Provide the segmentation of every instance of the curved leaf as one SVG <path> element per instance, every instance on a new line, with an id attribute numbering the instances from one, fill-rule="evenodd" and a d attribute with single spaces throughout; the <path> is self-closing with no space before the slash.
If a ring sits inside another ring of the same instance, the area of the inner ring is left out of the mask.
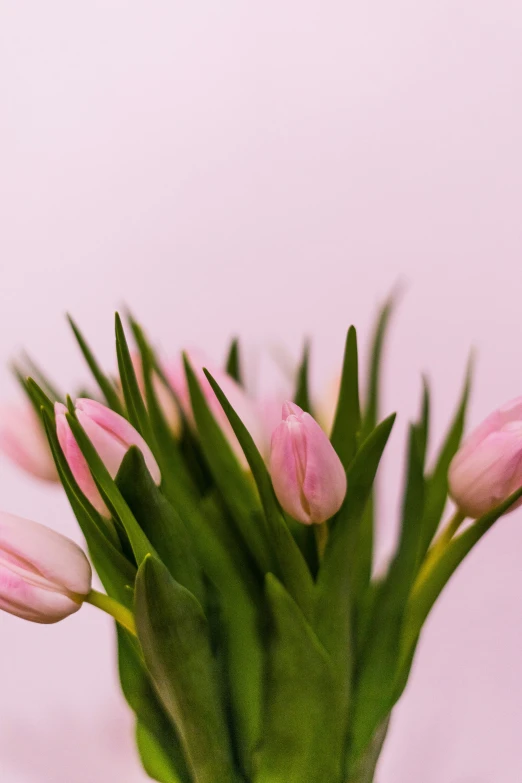
<path id="1" fill-rule="evenodd" d="M 347 335 L 339 395 L 334 422 L 330 439 L 346 470 L 357 451 L 357 440 L 361 425 L 361 418 L 359 398 L 358 367 L 357 338 L 355 328 L 351 326 Z"/>
<path id="2" fill-rule="evenodd" d="M 269 573 L 266 578 L 266 591 L 271 620 L 268 657 L 268 690 L 262 743 L 256 758 L 255 783 L 323 783 L 340 780 L 342 751 L 341 706 L 338 699 L 337 682 L 332 662 L 299 608 L 280 582 Z"/>
<path id="3" fill-rule="evenodd" d="M 147 667 L 158 689 L 162 701 L 177 727 L 182 745 L 195 783 L 235 783 L 237 779 L 232 759 L 224 711 L 220 696 L 220 690 L 215 674 L 215 667 L 210 646 L 207 622 L 201 606 L 192 594 L 175 581 L 161 562 L 152 556 L 146 558 L 138 571 L 135 594 L 135 612 L 138 634 Z"/>
<path id="4" fill-rule="evenodd" d="M 313 600 L 313 581 L 305 559 L 290 532 L 281 513 L 266 466 L 250 434 L 230 404 L 217 383 L 206 369 L 206 375 L 224 410 L 248 461 L 261 498 L 266 517 L 267 526 L 266 531 L 268 535 L 274 559 L 278 566 L 278 576 L 308 618 L 312 616 Z"/>

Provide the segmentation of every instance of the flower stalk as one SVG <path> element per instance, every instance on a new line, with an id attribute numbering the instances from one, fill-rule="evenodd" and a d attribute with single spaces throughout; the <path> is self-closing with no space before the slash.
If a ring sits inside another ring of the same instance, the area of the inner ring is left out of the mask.
<path id="1" fill-rule="evenodd" d="M 84 601 L 101 610 L 111 616 L 124 628 L 134 636 L 137 635 L 135 620 L 132 612 L 113 598 L 96 590 L 92 589 L 84 599 Z"/>

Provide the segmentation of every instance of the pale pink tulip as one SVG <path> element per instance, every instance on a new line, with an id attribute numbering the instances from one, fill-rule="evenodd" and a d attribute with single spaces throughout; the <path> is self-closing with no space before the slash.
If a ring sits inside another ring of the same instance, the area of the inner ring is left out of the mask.
<path id="1" fill-rule="evenodd" d="M 0 407 L 0 450 L 22 469 L 36 477 L 48 481 L 59 481 L 58 476 L 50 448 L 41 423 L 32 405 L 28 402 L 5 404 Z"/>
<path id="2" fill-rule="evenodd" d="M 295 519 L 306 524 L 325 522 L 339 510 L 345 497 L 347 488 L 346 474 L 339 458 L 330 442 L 318 423 L 298 406 L 290 401 L 283 404 L 283 419 L 273 433 L 270 461 L 270 471 L 275 492 L 282 507 Z"/>
<path id="3" fill-rule="evenodd" d="M 0 512 L 0 609 L 27 620 L 47 624 L 56 622 L 77 611 L 91 588 L 91 567 L 83 551 L 69 539 L 38 523 Z"/>
<path id="4" fill-rule="evenodd" d="M 450 495 L 463 513 L 472 518 L 478 518 L 505 500 L 522 485 L 522 396 L 506 404 L 491 414 L 467 438 L 451 463 L 449 471 L 449 485 Z M 512 506 L 511 510 L 522 504 L 521 500 Z"/>
<path id="5" fill-rule="evenodd" d="M 78 399 L 75 404 L 75 412 L 79 422 L 92 443 L 113 479 L 117 474 L 126 453 L 131 446 L 137 446 L 142 453 L 153 480 L 159 485 L 161 481 L 160 470 L 150 449 L 142 437 L 126 419 L 100 403 L 89 399 Z M 91 474 L 87 463 L 73 435 L 66 417 L 67 409 L 63 404 L 55 403 L 57 436 L 72 473 L 79 487 L 94 507 L 104 516 L 109 517 L 110 513 L 105 504 Z"/>
<path id="6" fill-rule="evenodd" d="M 195 351 L 187 352 L 188 359 L 199 383 L 208 405 L 212 413 L 230 444 L 242 466 L 246 468 L 248 464 L 240 445 L 226 416 L 202 369 L 207 368 L 217 382 L 233 408 L 238 415 L 249 432 L 261 453 L 265 454 L 268 447 L 261 414 L 255 401 L 249 397 L 242 387 L 224 371 L 205 360 L 201 353 Z M 167 377 L 190 424 L 195 427 L 188 386 L 181 357 L 166 367 Z"/>

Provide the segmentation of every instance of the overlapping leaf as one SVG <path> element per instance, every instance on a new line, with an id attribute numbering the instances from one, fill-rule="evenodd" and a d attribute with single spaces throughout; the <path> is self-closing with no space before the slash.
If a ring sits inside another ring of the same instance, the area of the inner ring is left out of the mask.
<path id="1" fill-rule="evenodd" d="M 271 557 L 265 531 L 262 525 L 259 502 L 254 490 L 247 476 L 243 471 L 226 437 L 210 410 L 195 374 L 188 360 L 185 357 L 185 367 L 193 411 L 201 442 L 201 447 L 215 481 L 230 511 L 239 532 L 247 547 L 262 573 L 270 568 Z"/>
<path id="2" fill-rule="evenodd" d="M 267 523 L 266 531 L 272 551 L 272 555 L 278 567 L 277 574 L 306 617 L 311 617 L 313 609 L 313 582 L 310 572 L 301 552 L 287 526 L 279 507 L 266 466 L 250 434 L 218 385 L 209 372 L 204 371 L 235 433 L 247 459 L 259 492 Z"/>
<path id="3" fill-rule="evenodd" d="M 137 628 L 147 667 L 158 689 L 163 704 L 178 728 L 180 739 L 194 783 L 234 783 L 238 780 L 234 767 L 224 711 L 211 650 L 207 622 L 201 606 L 192 594 L 176 582 L 158 559 L 148 556 L 140 567 L 136 581 L 135 606 Z"/>
<path id="4" fill-rule="evenodd" d="M 280 582 L 269 573 L 266 580 L 266 591 L 271 620 L 268 660 L 268 690 L 262 741 L 256 761 L 255 783 L 323 783 L 340 780 L 342 747 L 341 720 L 341 706 L 338 699 L 337 683 L 333 664 L 302 612 Z"/>

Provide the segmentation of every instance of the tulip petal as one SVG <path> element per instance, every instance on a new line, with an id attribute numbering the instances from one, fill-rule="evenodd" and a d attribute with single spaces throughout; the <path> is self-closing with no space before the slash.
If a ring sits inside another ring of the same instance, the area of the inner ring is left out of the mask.
<path id="1" fill-rule="evenodd" d="M 28 620 L 41 623 L 54 623 L 77 611 L 81 605 L 81 597 L 90 593 L 92 576 L 91 566 L 82 550 L 72 541 L 56 532 L 35 522 L 0 512 L 0 609 Z"/>
<path id="2" fill-rule="evenodd" d="M 341 462 L 331 443 L 318 423 L 306 412 L 302 417 L 302 422 L 306 435 L 307 456 L 306 473 L 303 485 L 303 492 L 309 504 L 311 521 L 317 523 L 322 522 L 334 515 L 341 506 L 347 491 L 347 483 L 346 474 Z"/>
<path id="3" fill-rule="evenodd" d="M 96 510 L 105 518 L 110 518 L 111 514 L 105 503 L 93 478 L 86 460 L 73 435 L 66 417 L 67 409 L 62 403 L 55 403 L 56 430 L 59 443 L 75 480 L 82 492 Z"/>
<path id="4" fill-rule="evenodd" d="M 40 574 L 48 582 L 64 588 L 70 593 L 86 595 L 90 589 L 92 572 L 90 565 L 83 552 L 74 542 L 55 531 L 37 523 L 3 512 L 0 516 L 0 558 L 4 552 L 31 563 L 32 569 Z"/>
<path id="5" fill-rule="evenodd" d="M 51 452 L 40 423 L 35 412 L 30 404 L 5 404 L 0 407 L 0 449 L 15 463 L 22 469 L 38 478 L 48 481 L 58 481 L 58 476 Z"/>
<path id="6" fill-rule="evenodd" d="M 295 454 L 295 444 L 286 421 L 282 421 L 274 431 L 272 438 L 272 443 L 270 461 L 270 472 L 275 493 L 282 507 L 295 519 L 305 524 L 311 524 L 312 522 L 307 502 L 305 506 L 299 478 L 299 469 Z"/>
<path id="7" fill-rule="evenodd" d="M 283 406 L 283 420 L 273 432 L 270 462 L 270 471 L 275 492 L 282 507 L 297 520 L 306 524 L 325 522 L 338 511 L 345 497 L 347 488 L 346 474 L 338 456 L 323 430 L 310 414 L 304 412 L 295 403 L 287 402 Z"/>
<path id="8" fill-rule="evenodd" d="M 58 592 L 37 587 L 26 583 L 21 577 L 14 575 L 0 563 L 0 609 L 26 620 L 43 624 L 49 624 L 57 622 L 74 613 L 80 609 L 81 603 L 68 596 Z"/>
<path id="9" fill-rule="evenodd" d="M 471 450 L 467 450 L 464 456 L 452 463 L 449 473 L 450 494 L 462 511 L 471 518 L 476 518 L 489 511 L 505 499 L 522 484 L 521 462 L 522 458 L 522 437 L 518 434 L 500 431 L 489 434 Z"/>
<path id="10" fill-rule="evenodd" d="M 97 401 L 81 398 L 76 401 L 76 411 L 78 420 L 95 447 L 111 475 L 114 478 L 128 449 L 132 446 L 139 448 L 142 453 L 148 468 L 156 484 L 161 484 L 161 474 L 157 463 L 149 447 L 143 438 L 137 431 L 126 419 Z"/>

